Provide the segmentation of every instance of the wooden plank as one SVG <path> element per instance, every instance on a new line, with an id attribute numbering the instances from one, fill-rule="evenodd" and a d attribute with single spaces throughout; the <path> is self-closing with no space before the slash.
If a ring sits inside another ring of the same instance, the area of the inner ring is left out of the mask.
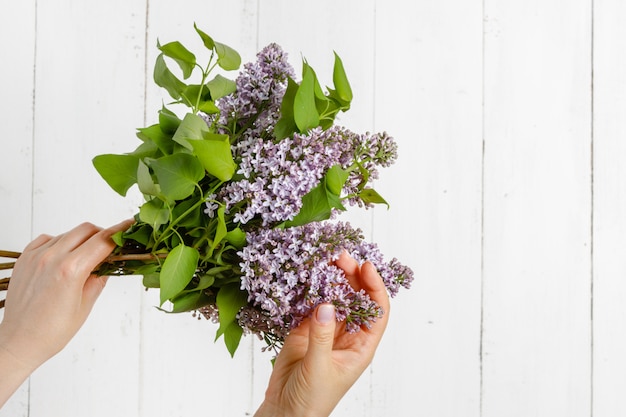
<path id="1" fill-rule="evenodd" d="M 594 1 L 594 230 L 594 252 L 593 265 L 594 269 L 593 310 L 594 335 L 593 340 L 594 359 L 593 368 L 593 416 L 606 417 L 626 414 L 626 404 L 623 399 L 626 388 L 626 360 L 623 355 L 626 350 L 626 259 L 624 252 L 626 241 L 626 170 L 623 162 L 626 158 L 626 127 L 623 116 L 626 109 L 626 31 L 623 22 L 626 17 L 626 3 L 615 0 Z"/>
<path id="2" fill-rule="evenodd" d="M 32 129 L 33 109 L 32 105 L 33 93 L 35 42 L 35 1 L 26 1 L 16 4 L 0 3 L 0 39 L 4 40 L 3 62 L 0 66 L 0 79 L 5 80 L 0 95 L 0 126 L 4 126 L 0 139 L 0 222 L 0 249 L 20 251 L 31 239 L 32 175 L 32 147 L 33 133 Z M 27 380 L 18 390 L 0 411 L 2 417 L 26 417 L 28 413 L 29 383 Z M 11 271 L 2 271 L 0 277 L 9 276 Z M 0 299 L 4 299 L 6 293 L 1 292 Z M 4 311 L 0 310 L 0 321 Z"/>
<path id="3" fill-rule="evenodd" d="M 390 210 L 375 208 L 373 237 L 389 257 L 395 256 L 412 267 L 416 276 L 413 288 L 392 299 L 390 325 L 372 368 L 374 401 L 371 416 L 479 416 L 480 374 L 479 360 L 480 336 L 481 243 L 482 73 L 482 8 L 480 2 L 407 2 L 393 1 L 376 3 L 376 85 L 375 131 L 386 130 L 398 139 L 399 157 L 395 166 L 382 172 L 377 186 L 391 205 Z"/>
<path id="4" fill-rule="evenodd" d="M 484 97 L 485 148 L 484 171 L 484 288 L 482 415 L 486 417 L 544 415 L 589 416 L 591 407 L 591 322 L 590 318 L 591 288 L 591 13 L 590 2 L 585 0 L 569 2 L 566 8 L 561 3 L 532 0 L 518 3 L 485 2 Z"/>
<path id="5" fill-rule="evenodd" d="M 134 130 L 143 120 L 144 41 L 145 3 L 117 1 L 100 4 L 91 4 L 70 0 L 60 0 L 37 4 L 37 50 L 36 65 L 33 227 L 35 233 L 59 234 L 85 220 L 106 226 L 132 216 L 137 206 L 115 194 L 97 174 L 90 161 L 95 155 L 108 152 L 124 152 L 134 140 Z M 138 282 L 131 283 L 115 278 L 109 284 L 84 327 L 63 352 L 43 366 L 32 377 L 29 416 L 70 415 L 110 416 L 136 414 L 139 346 L 138 311 L 142 289 Z"/>

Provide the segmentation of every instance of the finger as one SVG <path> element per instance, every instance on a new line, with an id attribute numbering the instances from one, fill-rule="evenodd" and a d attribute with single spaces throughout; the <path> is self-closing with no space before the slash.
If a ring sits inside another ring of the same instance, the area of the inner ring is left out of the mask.
<path id="1" fill-rule="evenodd" d="M 388 320 L 390 305 L 389 297 L 386 288 L 382 279 L 375 267 L 371 262 L 367 261 L 361 267 L 361 276 L 360 276 L 363 289 L 369 294 L 370 298 L 376 302 L 383 309 L 383 317 L 377 321 L 381 322 L 385 325 Z"/>
<path id="2" fill-rule="evenodd" d="M 336 323 L 335 307 L 331 304 L 326 303 L 320 305 L 316 308 L 315 313 L 311 318 L 309 325 L 309 342 L 307 351 L 304 359 L 307 364 L 307 368 L 313 370 L 318 370 L 322 372 L 330 364 L 333 347 Z"/>
<path id="3" fill-rule="evenodd" d="M 96 301 L 102 292 L 106 285 L 108 277 L 101 276 L 91 275 L 85 283 L 83 290 L 83 302 L 81 306 L 85 318 L 88 315 Z"/>
<path id="4" fill-rule="evenodd" d="M 41 234 L 36 238 L 29 243 L 24 249 L 23 252 L 31 251 L 36 249 L 53 239 L 53 237 L 49 235 L 45 234 Z"/>
<path id="5" fill-rule="evenodd" d="M 83 271 L 90 272 L 110 254 L 115 247 L 115 244 L 111 238 L 111 236 L 119 231 L 127 230 L 134 221 L 135 220 L 130 219 L 122 222 L 116 225 L 100 231 L 92 235 L 85 242 L 75 249 L 74 254 L 80 260 Z"/>
<path id="6" fill-rule="evenodd" d="M 352 288 L 356 291 L 360 291 L 361 287 L 360 278 L 359 280 L 360 273 L 359 266 L 358 262 L 354 259 L 344 250 L 341 254 L 339 258 L 335 261 L 335 265 L 344 271 L 344 273 L 348 281 Z"/>
<path id="7" fill-rule="evenodd" d="M 63 253 L 71 252 L 83 244 L 94 235 L 103 229 L 91 223 L 86 222 L 77 226 L 68 232 L 59 236 L 58 242 L 55 242 L 55 248 Z"/>

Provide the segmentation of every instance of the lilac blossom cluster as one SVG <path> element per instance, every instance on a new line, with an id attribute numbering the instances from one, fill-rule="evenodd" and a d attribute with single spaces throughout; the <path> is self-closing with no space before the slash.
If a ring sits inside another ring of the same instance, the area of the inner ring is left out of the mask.
<path id="1" fill-rule="evenodd" d="M 349 139 L 352 133 L 337 127 L 332 127 L 325 131 L 320 128 L 313 129 L 308 135 L 295 134 L 278 142 L 259 138 L 242 151 L 238 173 L 242 175 L 243 179 L 229 183 L 222 188 L 218 196 L 224 202 L 227 212 L 234 212 L 234 221 L 244 224 L 258 216 L 262 221 L 262 226 L 265 227 L 293 219 L 302 207 L 302 198 L 318 184 L 326 172 L 334 165 L 349 165 L 352 161 L 352 144 Z"/>
<path id="2" fill-rule="evenodd" d="M 378 166 L 385 167 L 391 166 L 397 159 L 397 144 L 394 139 L 385 132 L 374 134 L 369 133 L 361 134 L 352 133 L 352 163 L 350 167 L 346 166 L 342 167 L 349 170 L 349 176 L 344 186 L 343 192 L 347 197 L 347 202 L 351 205 L 357 205 L 363 207 L 370 207 L 371 203 L 365 203 L 359 196 L 359 191 L 363 184 L 378 179 L 379 175 L 378 170 Z"/>
<path id="3" fill-rule="evenodd" d="M 363 290 L 357 291 L 351 287 L 343 271 L 333 264 L 342 251 L 346 251 L 361 263 L 369 259 L 378 270 L 391 295 L 395 295 L 400 287 L 409 287 L 413 277 L 412 271 L 395 259 L 386 263 L 376 246 L 363 241 L 362 232 L 343 222 L 314 222 L 303 226 L 281 229 L 261 229 L 247 234 L 247 244 L 241 252 L 242 286 L 249 294 L 249 305 L 240 312 L 239 323 L 247 332 L 273 336 L 274 340 L 281 340 L 320 304 L 327 302 L 335 305 L 338 320 L 345 321 L 346 331 L 355 332 L 363 326 L 367 327 L 381 315 L 381 309 Z"/>
<path id="4" fill-rule="evenodd" d="M 368 182 L 378 178 L 377 166 L 390 166 L 397 158 L 397 144 L 387 133 L 375 134 L 357 134 L 339 126 L 334 126 L 326 130 L 317 127 L 306 134 L 297 134 L 277 142 L 270 139 L 258 138 L 254 141 L 250 140 L 245 148 L 240 148 L 239 173 L 244 179 L 228 183 L 221 190 L 217 198 L 224 203 L 227 212 L 235 212 L 234 221 L 244 224 L 258 216 L 262 221 L 262 226 L 266 227 L 293 219 L 302 207 L 302 198 L 317 185 L 328 170 L 336 164 L 350 173 L 342 191 L 349 205 L 367 206 L 359 196 L 360 191 Z M 207 213 L 214 211 L 209 203 Z"/>
<path id="5" fill-rule="evenodd" d="M 246 224 L 256 217 L 261 218 L 261 226 L 266 227 L 293 219 L 302 207 L 302 197 L 318 185 L 325 173 L 335 164 L 350 172 L 344 187 L 345 200 L 349 205 L 369 206 L 359 197 L 359 193 L 368 182 L 378 178 L 377 166 L 390 166 L 397 158 L 397 144 L 388 134 L 358 134 L 341 127 L 334 126 L 326 130 L 315 128 L 305 134 L 299 134 L 277 141 L 271 134 L 276 123 L 280 118 L 280 108 L 288 78 L 295 74 L 287 59 L 287 54 L 276 44 L 270 44 L 258 53 L 256 62 L 246 64 L 236 81 L 237 89 L 235 93 L 220 100 L 218 104 L 220 111 L 219 125 L 229 132 L 238 131 L 238 139 L 233 145 L 234 154 L 239 166 L 238 174 L 244 178 L 229 183 L 221 189 L 218 195 L 211 195 L 207 204 L 206 214 L 213 216 L 219 202 L 225 205 L 226 213 L 233 213 L 235 222 Z"/>
<path id="6" fill-rule="evenodd" d="M 243 136 L 236 145 L 245 144 L 249 138 L 263 136 L 272 131 L 280 116 L 280 108 L 289 76 L 293 78 L 295 73 L 293 68 L 287 59 L 287 55 L 278 44 L 272 43 L 261 50 L 257 55 L 257 60 L 246 64 L 236 80 L 236 92 L 219 100 L 220 118 L 218 124 L 225 129 L 224 133 L 235 134 L 242 132 Z"/>

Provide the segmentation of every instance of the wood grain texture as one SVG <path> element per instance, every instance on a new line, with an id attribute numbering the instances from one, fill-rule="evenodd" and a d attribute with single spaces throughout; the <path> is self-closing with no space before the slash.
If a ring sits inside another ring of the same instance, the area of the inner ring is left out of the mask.
<path id="1" fill-rule="evenodd" d="M 593 344 L 594 357 L 593 390 L 593 416 L 604 417 L 626 414 L 626 404 L 623 393 L 626 389 L 626 299 L 626 257 L 623 252 L 626 245 L 626 170 L 623 162 L 626 158 L 626 126 L 624 119 L 626 108 L 626 30 L 622 22 L 626 16 L 626 6 L 622 1 L 595 1 L 594 22 L 594 190 L 594 250 L 593 265 L 594 269 L 593 314 L 594 331 Z"/>
<path id="2" fill-rule="evenodd" d="M 484 189 L 484 281 L 482 367 L 483 371 L 483 416 L 588 416 L 590 412 L 591 342 L 591 82 L 591 10 L 589 1 L 569 1 L 567 9 L 557 2 L 530 1 L 514 4 L 487 0 L 485 8 L 484 122 L 485 126 Z"/>
<path id="3" fill-rule="evenodd" d="M 33 105 L 35 62 L 35 18 L 36 10 L 35 1 L 24 1 L 9 7 L 0 5 L 0 39 L 4 39 L 3 56 L 0 66 L 0 78 L 3 82 L 0 91 L 0 125 L 2 129 L 0 136 L 0 229 L 0 249 L 19 251 L 31 240 L 33 145 Z M 27 380 L 0 411 L 1 417 L 27 417 L 30 385 Z M 2 271 L 1 277 L 10 276 L 10 271 Z M 0 299 L 4 299 L 6 293 L 2 292 Z M 4 311 L 0 310 L 0 321 Z"/>
<path id="4" fill-rule="evenodd" d="M 395 256 L 412 266 L 416 274 L 414 288 L 397 296 L 391 307 L 390 330 L 372 367 L 374 402 L 372 416 L 390 415 L 401 416 L 433 415 L 442 416 L 478 416 L 480 400 L 480 287 L 482 113 L 482 9 L 477 2 L 414 2 L 410 8 L 402 1 L 377 3 L 376 78 L 375 130 L 387 130 L 398 139 L 400 154 L 397 164 L 382 173 L 378 185 L 390 202 L 391 210 L 376 208 L 373 238 L 389 256 Z"/>

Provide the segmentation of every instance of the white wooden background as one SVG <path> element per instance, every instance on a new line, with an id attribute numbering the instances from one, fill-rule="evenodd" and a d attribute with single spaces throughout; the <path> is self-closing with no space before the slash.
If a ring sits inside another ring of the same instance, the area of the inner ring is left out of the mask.
<path id="1" fill-rule="evenodd" d="M 265 43 L 281 43 L 296 64 L 303 54 L 329 84 L 333 49 L 342 56 L 355 92 L 354 106 L 341 122 L 357 130 L 387 130 L 398 139 L 401 155 L 397 164 L 383 173 L 377 187 L 393 207 L 349 215 L 386 252 L 413 266 L 417 277 L 413 288 L 393 300 L 390 326 L 372 366 L 339 405 L 332 416 L 525 417 L 626 416 L 626 166 L 626 3 L 622 0 L 352 0 L 348 1 L 228 0 L 112 0 L 108 1 L 50 0 L 0 1 L 0 248 L 19 250 L 38 233 L 60 233 L 85 220 L 106 226 L 133 215 L 140 201 L 116 196 L 97 175 L 89 160 L 98 153 L 131 151 L 135 146 L 134 129 L 154 122 L 163 96 L 150 80 L 157 39 L 196 42 L 193 23 L 240 51 L 247 62 Z M 248 337 L 232 361 L 221 344 L 213 345 L 215 325 L 183 315 L 169 316 L 155 310 L 156 293 L 144 291 L 135 278 L 113 278 L 84 328 L 64 351 L 39 369 L 0 412 L 0 417 L 87 416 L 250 416 L 260 402 L 270 373 L 269 357 Z"/>

